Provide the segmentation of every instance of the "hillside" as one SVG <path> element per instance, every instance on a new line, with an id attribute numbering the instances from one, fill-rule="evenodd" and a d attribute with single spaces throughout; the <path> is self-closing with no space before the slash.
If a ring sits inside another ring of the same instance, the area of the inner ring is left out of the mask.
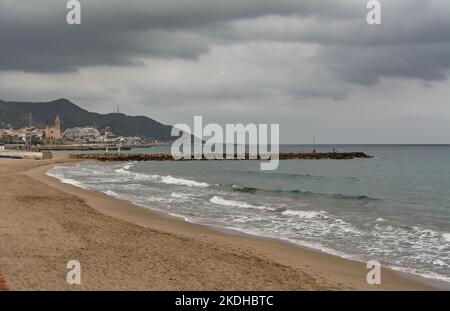
<path id="1" fill-rule="evenodd" d="M 56 116 L 59 115 L 62 121 L 62 127 L 65 128 L 90 126 L 100 129 L 104 129 L 108 127 L 114 134 L 122 136 L 136 136 L 161 140 L 172 140 L 171 133 L 172 126 L 163 124 L 145 116 L 130 116 L 120 113 L 101 114 L 85 110 L 66 99 L 59 99 L 54 101 L 37 103 L 31 102 L 10 102 L 0 101 L 0 125 L 10 124 L 15 129 L 29 125 L 29 113 L 32 113 L 32 126 L 44 127 L 48 124 L 52 124 Z"/>

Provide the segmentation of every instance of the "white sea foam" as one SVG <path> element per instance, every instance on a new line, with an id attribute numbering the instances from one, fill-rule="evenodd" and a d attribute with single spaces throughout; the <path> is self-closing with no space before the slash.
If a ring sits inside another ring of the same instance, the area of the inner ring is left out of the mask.
<path id="1" fill-rule="evenodd" d="M 326 213 L 322 211 L 321 212 L 313 211 L 301 211 L 291 210 L 287 210 L 281 213 L 284 215 L 289 216 L 294 216 L 302 218 L 310 219 L 315 218 L 319 218 L 323 219 L 330 218 L 324 214 L 326 214 Z"/>
<path id="2" fill-rule="evenodd" d="M 192 180 L 185 179 L 173 177 L 169 175 L 167 176 L 152 175 L 153 178 L 154 176 L 156 180 L 157 179 L 161 182 L 167 184 L 177 185 L 181 185 L 191 187 L 209 187 L 209 184 L 203 182 L 199 182 Z"/>
<path id="3" fill-rule="evenodd" d="M 115 172 L 120 173 L 128 173 L 129 171 L 133 166 L 133 164 L 128 164 L 124 165 L 124 166 L 120 168 L 115 170 Z"/>
<path id="4" fill-rule="evenodd" d="M 433 261 L 433 265 L 443 266 L 447 266 L 447 265 L 444 261 L 437 259 Z"/>
<path id="5" fill-rule="evenodd" d="M 450 233 L 444 232 L 442 233 L 442 237 L 445 241 L 450 242 Z"/>
<path id="6" fill-rule="evenodd" d="M 450 282 L 450 277 L 446 276 L 433 272 L 428 271 L 426 272 L 419 271 L 415 269 L 401 267 L 395 266 L 387 266 L 393 270 L 402 272 L 419 276 L 424 278 L 438 280 L 446 282 Z"/>
<path id="7" fill-rule="evenodd" d="M 126 164 L 123 168 L 123 169 L 128 170 L 130 170 L 133 166 L 133 165 L 131 162 L 130 164 Z"/>
<path id="8" fill-rule="evenodd" d="M 47 175 L 55 178 L 59 180 L 63 183 L 68 184 L 84 189 L 88 189 L 89 188 L 80 182 L 70 178 L 67 178 L 61 174 L 59 174 L 52 172 L 47 172 Z"/>
<path id="9" fill-rule="evenodd" d="M 133 163 L 129 163 L 120 168 L 115 170 L 116 173 L 118 173 L 129 176 L 131 178 L 138 180 L 149 180 L 166 184 L 175 185 L 181 185 L 191 187 L 207 187 L 211 186 L 208 183 L 200 182 L 193 180 L 185 179 L 177 177 L 174 177 L 170 175 L 164 176 L 154 174 L 152 175 L 130 171 L 133 166 Z"/>
<path id="10" fill-rule="evenodd" d="M 115 192 L 111 190 L 105 190 L 107 191 L 103 191 L 103 193 L 109 196 L 118 197 L 120 197 L 118 196 L 120 195 Z"/>
<path id="11" fill-rule="evenodd" d="M 329 234 L 331 230 L 335 236 L 343 236 L 348 234 L 358 235 L 362 233 L 356 228 L 349 223 L 339 218 L 324 211 L 313 211 L 291 210 L 287 210 L 280 213 L 285 216 L 291 216 L 290 220 L 296 223 L 301 225 L 303 232 L 309 235 L 316 236 Z M 297 219 L 301 219 L 306 223 L 294 221 Z M 298 227 L 295 229 L 299 229 Z"/>
<path id="12" fill-rule="evenodd" d="M 429 243 L 437 244 L 435 245 L 441 244 L 442 239 L 446 240 L 450 238 L 450 236 L 445 235 L 449 233 L 445 233 L 418 226 L 411 226 L 413 227 L 394 225 L 376 224 L 373 233 L 376 237 L 381 238 L 387 241 L 391 241 L 394 236 L 397 241 L 402 240 L 406 242 L 413 242 L 415 245 L 429 248 Z"/>
<path id="13" fill-rule="evenodd" d="M 190 195 L 185 193 L 180 193 L 172 192 L 171 195 L 171 197 L 175 198 L 186 199 L 190 197 Z"/>
<path id="14" fill-rule="evenodd" d="M 412 233 L 416 235 L 421 239 L 436 239 L 441 237 L 442 236 L 441 233 L 433 230 L 424 228 L 417 226 L 413 226 L 412 229 Z"/>
<path id="15" fill-rule="evenodd" d="M 73 179 L 67 178 L 62 178 L 59 180 L 63 183 L 69 184 L 75 186 L 85 189 L 88 189 L 88 187 L 83 184 L 82 183 L 77 181 Z"/>
<path id="16" fill-rule="evenodd" d="M 314 249 L 336 256 L 347 259 L 360 261 L 365 263 L 366 259 L 363 256 L 351 254 L 349 253 L 336 250 L 336 249 L 325 246 L 321 243 L 295 239 L 284 237 L 286 236 L 275 236 L 266 232 L 259 230 L 250 230 L 246 228 L 234 227 L 229 226 L 224 228 L 239 231 L 248 234 L 272 238 L 278 238 L 282 240 L 288 241 L 295 244 Z M 446 282 L 450 282 L 450 277 L 438 273 L 427 271 L 418 271 L 414 269 L 389 265 L 388 265 L 386 266 L 393 270 L 415 275 L 426 278 L 431 279 L 438 280 Z M 443 262 L 439 260 L 433 264 L 439 263 L 440 264 Z"/>
<path id="17" fill-rule="evenodd" d="M 214 204 L 219 205 L 226 206 L 243 208 L 260 209 L 266 209 L 273 210 L 273 209 L 262 206 L 257 206 L 249 204 L 245 202 L 230 200 L 225 199 L 219 196 L 213 196 L 209 201 Z"/>

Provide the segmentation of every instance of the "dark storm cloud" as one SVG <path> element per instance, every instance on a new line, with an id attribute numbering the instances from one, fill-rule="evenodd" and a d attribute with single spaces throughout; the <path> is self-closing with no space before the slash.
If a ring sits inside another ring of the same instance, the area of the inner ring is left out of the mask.
<path id="1" fill-rule="evenodd" d="M 397 78 L 418 79 L 426 81 L 434 81 L 447 79 L 448 70 L 450 67 L 450 45 L 446 43 L 433 43 L 428 45 L 418 44 L 409 44 L 406 46 L 386 46 L 354 47 L 350 49 L 339 46 L 335 46 L 324 49 L 320 55 L 321 59 L 328 62 L 330 67 L 337 73 L 337 75 L 347 81 L 360 84 L 371 85 L 378 82 L 380 78 L 386 77 Z"/>
<path id="2" fill-rule="evenodd" d="M 441 80 L 446 79 L 450 68 L 450 1 L 442 1 L 397 0 L 382 3 L 382 24 L 378 26 L 368 25 L 363 17 L 366 11 L 362 10 L 357 15 L 345 18 L 325 20 L 309 19 L 281 18 L 270 21 L 264 18 L 258 21 L 244 21 L 227 25 L 219 29 L 215 29 L 215 35 L 231 42 L 238 40 L 264 40 L 284 42 L 297 42 L 318 44 L 320 48 L 316 58 L 310 60 L 318 64 L 326 64 L 340 78 L 353 83 L 369 85 L 374 84 L 384 77 L 418 79 L 429 81 Z"/>
<path id="3" fill-rule="evenodd" d="M 370 85 L 378 82 L 380 78 L 389 77 L 394 78 L 417 79 L 427 81 L 446 80 L 450 67 L 450 1 L 423 1 L 413 0 L 407 1 L 395 1 L 383 2 L 383 22 L 378 28 L 362 24 L 358 26 L 350 23 L 344 26 L 338 34 L 331 36 L 323 33 L 315 36 L 311 31 L 308 39 L 321 44 L 322 48 L 318 57 L 323 61 L 329 63 L 338 76 L 350 82 Z"/>
<path id="4" fill-rule="evenodd" d="M 48 0 L 39 1 L 17 0 L 0 0 L 0 70 L 15 70 L 33 72 L 63 72 L 101 65 L 118 66 L 141 66 L 140 58 L 193 59 L 210 52 L 211 46 L 219 44 L 237 44 L 258 40 L 278 42 L 318 44 L 319 48 L 316 56 L 307 59 L 312 64 L 325 64 L 335 76 L 349 82 L 370 85 L 385 77 L 420 79 L 427 81 L 446 79 L 450 65 L 450 2 L 413 0 L 382 1 L 383 7 L 382 26 L 368 26 L 365 21 L 365 1 L 344 0 L 336 1 L 298 0 L 230 0 L 226 1 L 196 0 L 121 1 L 113 0 L 82 1 L 82 25 L 70 26 L 65 23 L 66 1 Z M 292 90 L 293 96 L 301 98 L 297 90 Z M 319 90 L 304 94 L 317 94 L 320 98 Z M 290 60 L 279 59 L 281 65 Z M 273 23 L 268 22 L 263 18 L 269 18 Z"/>
<path id="5" fill-rule="evenodd" d="M 344 18 L 353 12 L 340 6 L 338 1 L 331 5 L 314 1 L 279 0 L 275 1 L 257 0 L 240 1 L 236 0 L 226 1 L 197 0 L 157 1 L 122 1 L 112 0 L 82 1 L 82 25 L 70 26 L 65 23 L 66 12 L 65 5 L 66 1 L 44 0 L 39 3 L 21 0 L 12 1 L 0 0 L 0 39 L 2 43 L 0 63 L 0 70 L 17 70 L 47 72 L 74 70 L 81 67 L 100 65 L 129 65 L 134 63 L 133 58 L 140 57 L 195 58 L 207 51 L 213 39 L 206 35 L 200 36 L 195 33 L 201 29 L 207 29 L 215 24 L 267 15 L 285 15 L 289 14 L 329 16 Z"/>

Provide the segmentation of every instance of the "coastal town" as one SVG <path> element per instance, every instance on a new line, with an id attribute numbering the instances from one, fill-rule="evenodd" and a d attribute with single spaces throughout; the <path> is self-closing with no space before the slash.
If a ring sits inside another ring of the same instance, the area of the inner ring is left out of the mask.
<path id="1" fill-rule="evenodd" d="M 44 128 L 40 128 L 32 125 L 31 118 L 28 126 L 18 129 L 14 129 L 7 124 L 0 124 L 0 144 L 15 148 L 21 148 L 42 147 L 50 149 L 57 149 L 62 146 L 98 144 L 109 145 L 137 145 L 150 142 L 146 141 L 139 137 L 127 137 L 115 135 L 109 128 L 103 129 L 98 129 L 94 127 L 78 127 L 68 128 L 63 130 L 61 125 L 63 120 L 57 115 L 53 123 Z M 153 144 L 158 141 L 152 141 Z"/>
<path id="2" fill-rule="evenodd" d="M 135 136 L 130 137 L 126 136 L 115 135 L 109 128 L 101 129 L 93 127 L 77 127 L 67 128 L 63 130 L 61 118 L 57 115 L 54 120 L 53 124 L 46 125 L 43 129 L 32 125 L 30 113 L 30 120 L 28 126 L 16 129 L 8 124 L 0 124 L 0 158 L 35 159 L 47 159 L 52 157 L 51 151 L 60 150 L 104 150 L 105 152 L 112 151 L 130 150 L 133 148 L 144 148 L 153 146 L 160 143 L 156 139 L 150 140 Z"/>

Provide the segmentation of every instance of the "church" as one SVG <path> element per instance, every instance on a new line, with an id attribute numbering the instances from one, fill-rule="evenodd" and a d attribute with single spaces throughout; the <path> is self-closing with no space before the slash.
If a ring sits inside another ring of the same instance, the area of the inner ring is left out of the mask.
<path id="1" fill-rule="evenodd" d="M 45 144 L 59 144 L 63 142 L 63 138 L 61 130 L 61 121 L 59 117 L 59 115 L 57 115 L 54 122 L 54 125 L 52 126 L 47 125 L 45 129 L 45 137 L 44 135 Z"/>

